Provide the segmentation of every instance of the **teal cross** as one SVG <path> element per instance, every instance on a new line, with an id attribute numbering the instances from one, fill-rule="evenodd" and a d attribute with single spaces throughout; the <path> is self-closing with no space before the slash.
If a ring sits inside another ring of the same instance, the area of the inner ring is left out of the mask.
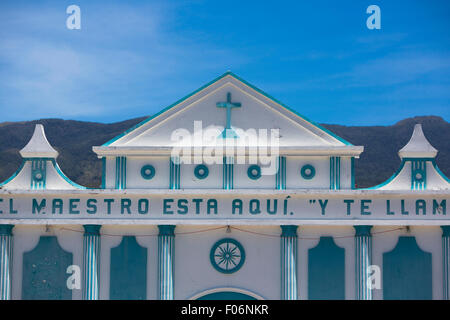
<path id="1" fill-rule="evenodd" d="M 224 130 L 221 135 L 224 138 L 238 138 L 238 136 L 231 127 L 231 109 L 241 107 L 241 103 L 237 102 L 232 103 L 231 98 L 231 94 L 229 91 L 227 94 L 227 101 L 225 102 L 218 102 L 217 101 L 216 106 L 220 108 L 226 108 L 227 110 L 227 115 L 226 126 Z"/>

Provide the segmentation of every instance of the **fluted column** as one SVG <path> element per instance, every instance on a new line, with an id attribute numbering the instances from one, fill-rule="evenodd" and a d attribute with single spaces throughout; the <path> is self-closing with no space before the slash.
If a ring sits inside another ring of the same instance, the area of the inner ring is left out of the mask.
<path id="1" fill-rule="evenodd" d="M 282 231 L 281 238 L 281 300 L 297 300 L 298 296 L 297 289 L 297 230 L 298 226 L 290 225 L 281 226 Z"/>
<path id="2" fill-rule="evenodd" d="M 173 300 L 174 296 L 174 254 L 175 236 L 174 232 L 175 228 L 175 225 L 159 225 L 158 248 L 158 290 L 157 294 L 159 300 Z"/>
<path id="3" fill-rule="evenodd" d="M 100 263 L 100 233 L 101 225 L 83 225 L 85 231 L 84 235 L 83 248 L 83 275 L 84 279 L 83 298 L 85 300 L 98 300 L 99 298 Z"/>
<path id="4" fill-rule="evenodd" d="M 441 226 L 443 232 L 442 237 L 443 259 L 443 299 L 446 300 L 450 300 L 450 226 Z"/>
<path id="5" fill-rule="evenodd" d="M 11 294 L 12 264 L 12 243 L 13 241 L 12 230 L 15 225 L 3 224 L 0 227 L 0 300 L 11 300 Z"/>
<path id="6" fill-rule="evenodd" d="M 368 281 L 370 276 L 368 267 L 372 264 L 372 237 L 370 231 L 373 226 L 363 225 L 358 226 L 354 226 L 355 230 L 355 269 L 356 281 L 355 285 L 356 291 L 356 300 L 372 300 L 372 290 L 369 286 Z"/>

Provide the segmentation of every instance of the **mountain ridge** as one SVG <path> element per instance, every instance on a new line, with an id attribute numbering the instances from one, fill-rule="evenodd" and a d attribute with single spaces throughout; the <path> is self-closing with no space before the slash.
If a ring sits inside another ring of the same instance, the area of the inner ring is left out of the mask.
<path id="1" fill-rule="evenodd" d="M 27 143 L 31 137 L 35 124 L 40 123 L 44 125 L 49 142 L 59 152 L 58 163 L 65 174 L 76 183 L 89 187 L 99 187 L 101 179 L 101 162 L 93 152 L 92 146 L 100 146 L 148 117 L 141 117 L 108 124 L 74 120 L 52 119 L 43 119 L 30 121 L 8 122 L 0 122 L 0 181 L 4 181 L 18 169 L 21 162 L 19 152 Z M 421 123 L 426 137 L 435 148 L 439 150 L 436 160 L 438 166 L 445 175 L 450 176 L 450 124 L 441 117 L 437 116 L 419 116 L 411 118 L 403 119 L 392 125 L 386 126 L 349 126 L 334 124 L 319 124 L 352 144 L 364 146 L 364 151 L 359 159 L 355 159 L 355 180 L 358 187 L 369 187 L 381 183 L 394 174 L 400 164 L 400 159 L 396 153 L 409 141 L 415 123 Z"/>

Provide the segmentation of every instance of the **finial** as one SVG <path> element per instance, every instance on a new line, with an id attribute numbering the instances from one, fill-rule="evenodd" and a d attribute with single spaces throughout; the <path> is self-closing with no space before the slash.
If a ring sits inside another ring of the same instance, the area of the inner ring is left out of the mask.
<path id="1" fill-rule="evenodd" d="M 412 135 L 409 141 L 398 153 L 401 158 L 432 158 L 436 157 L 438 151 L 432 146 L 426 138 L 423 132 L 421 124 L 416 124 Z"/>
<path id="2" fill-rule="evenodd" d="M 47 139 L 45 134 L 43 124 L 36 124 L 34 132 L 32 137 L 26 146 L 21 150 L 20 149 L 20 153 L 23 158 L 55 158 L 58 156 L 58 152 L 51 146 Z"/>

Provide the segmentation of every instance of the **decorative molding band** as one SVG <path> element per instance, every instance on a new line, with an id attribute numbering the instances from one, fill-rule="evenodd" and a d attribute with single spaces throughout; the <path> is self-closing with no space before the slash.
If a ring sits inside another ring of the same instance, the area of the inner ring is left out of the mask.
<path id="1" fill-rule="evenodd" d="M 281 300 L 297 300 L 298 296 L 297 289 L 297 230 L 298 226 L 289 225 L 283 226 L 285 225 L 281 226 L 282 231 L 281 238 Z"/>
<path id="2" fill-rule="evenodd" d="M 223 189 L 227 190 L 231 190 L 234 189 L 234 180 L 233 182 L 234 176 L 234 158 L 232 157 L 224 157 L 223 160 Z"/>
<path id="3" fill-rule="evenodd" d="M 359 226 L 354 226 L 355 232 L 355 276 L 356 300 L 372 300 L 372 289 L 369 288 L 368 283 L 368 279 L 370 275 L 368 269 L 371 264 L 372 260 L 372 237 L 370 231 L 372 226 L 363 225 Z"/>
<path id="4" fill-rule="evenodd" d="M 174 232 L 176 225 L 159 225 L 158 246 L 158 287 L 157 296 L 159 300 L 174 300 L 174 254 L 175 236 Z"/>
<path id="5" fill-rule="evenodd" d="M 180 189 L 180 183 L 181 169 L 180 162 L 178 157 L 171 157 L 170 160 L 170 189 Z"/>
<path id="6" fill-rule="evenodd" d="M 13 245 L 13 241 L 12 230 L 15 225 L 0 225 L 0 300 L 10 300 L 11 298 L 12 281 Z"/>
<path id="7" fill-rule="evenodd" d="M 127 158 L 123 156 L 119 157 L 116 157 L 116 170 L 115 189 L 119 189 L 121 190 L 126 189 L 126 168 Z"/>
<path id="8" fill-rule="evenodd" d="M 278 190 L 282 190 L 286 189 L 286 157 L 282 156 L 279 156 L 277 160 L 277 164 L 276 183 L 276 189 Z"/>
<path id="9" fill-rule="evenodd" d="M 442 250 L 443 258 L 443 299 L 446 300 L 450 300 L 450 226 L 441 226 L 443 232 L 442 237 L 442 246 L 443 252 Z"/>
<path id="10" fill-rule="evenodd" d="M 99 298 L 100 263 L 100 233 L 101 225 L 83 225 L 85 231 L 84 235 L 83 248 L 83 271 L 84 281 L 83 300 L 98 300 Z"/>
<path id="11" fill-rule="evenodd" d="M 341 157 L 330 157 L 330 189 L 333 190 L 339 190 L 340 188 L 340 167 Z"/>
<path id="12" fill-rule="evenodd" d="M 426 188 L 426 160 L 418 159 L 413 159 L 415 160 L 411 160 L 411 189 L 414 190 L 425 190 Z"/>
<path id="13" fill-rule="evenodd" d="M 46 159 L 42 159 L 38 158 L 40 159 L 32 159 L 31 162 L 31 189 L 34 190 L 41 190 L 46 188 Z"/>

